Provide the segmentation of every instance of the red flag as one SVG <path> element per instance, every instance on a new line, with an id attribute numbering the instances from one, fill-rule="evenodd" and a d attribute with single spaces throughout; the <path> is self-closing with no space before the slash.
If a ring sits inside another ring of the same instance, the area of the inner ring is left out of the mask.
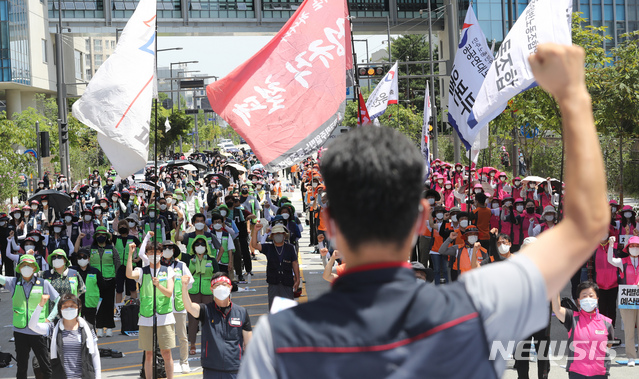
<path id="1" fill-rule="evenodd" d="M 359 92 L 359 121 L 361 126 L 369 124 L 371 122 L 366 105 L 361 92 Z"/>
<path id="2" fill-rule="evenodd" d="M 346 93 L 347 72 L 353 70 L 348 13 L 345 0 L 305 0 L 297 11 L 272 40 L 260 51 L 224 78 L 207 86 L 207 95 L 213 110 L 228 122 L 248 143 L 267 170 L 274 171 L 291 166 L 318 150 L 327 140 L 343 116 L 343 104 Z"/>

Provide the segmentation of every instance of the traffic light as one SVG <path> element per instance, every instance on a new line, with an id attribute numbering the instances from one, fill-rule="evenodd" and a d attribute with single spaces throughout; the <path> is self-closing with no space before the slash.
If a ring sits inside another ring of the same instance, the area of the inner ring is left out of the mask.
<path id="1" fill-rule="evenodd" d="M 383 76 L 384 74 L 384 69 L 383 67 L 375 66 L 364 66 L 358 68 L 358 73 L 360 78 L 367 77 Z"/>

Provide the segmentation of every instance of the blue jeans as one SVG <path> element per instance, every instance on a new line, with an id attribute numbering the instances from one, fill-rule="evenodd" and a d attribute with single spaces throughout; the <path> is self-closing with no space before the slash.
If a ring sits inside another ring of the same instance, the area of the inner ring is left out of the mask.
<path id="1" fill-rule="evenodd" d="M 447 256 L 443 256 L 438 254 L 431 254 L 430 256 L 433 264 L 434 278 L 434 284 L 439 286 L 440 282 L 440 278 L 443 278 L 445 283 L 448 283 L 448 265 Z"/>

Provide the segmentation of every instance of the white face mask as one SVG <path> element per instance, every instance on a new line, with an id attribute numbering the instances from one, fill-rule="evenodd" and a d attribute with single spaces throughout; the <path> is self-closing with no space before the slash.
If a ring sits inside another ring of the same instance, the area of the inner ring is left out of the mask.
<path id="1" fill-rule="evenodd" d="M 288 213 L 283 213 L 281 214 L 283 218 L 283 219 L 288 220 L 290 216 Z"/>
<path id="2" fill-rule="evenodd" d="M 173 203 L 173 199 L 171 198 L 166 198 L 167 205 L 171 205 Z"/>
<path id="3" fill-rule="evenodd" d="M 165 204 L 161 204 L 160 203 L 159 208 L 163 211 L 167 209 L 167 205 Z"/>
<path id="4" fill-rule="evenodd" d="M 54 227 L 53 230 L 54 228 L 54 233 L 60 233 L 62 229 L 61 227 Z"/>
<path id="5" fill-rule="evenodd" d="M 465 228 L 466 227 L 467 227 L 469 223 L 468 220 L 461 220 L 460 222 L 460 226 Z"/>
<path id="6" fill-rule="evenodd" d="M 206 251 L 206 247 L 204 246 L 195 246 L 195 248 L 194 249 L 197 254 L 200 255 L 204 254 Z"/>
<path id="7" fill-rule="evenodd" d="M 167 259 L 173 257 L 173 250 L 171 249 L 165 249 L 163 252 L 163 257 Z"/>
<path id="8" fill-rule="evenodd" d="M 516 207 L 517 212 L 523 212 L 524 210 L 524 206 L 520 206 L 522 205 Z"/>
<path id="9" fill-rule="evenodd" d="M 43 201 L 42 204 L 43 206 L 47 206 L 48 204 L 48 202 L 47 201 Z"/>
<path id="10" fill-rule="evenodd" d="M 0 221 L 0 227 L 4 227 L 6 224 L 6 222 L 4 221 Z"/>
<path id="11" fill-rule="evenodd" d="M 223 285 L 220 285 L 213 290 L 214 297 L 218 299 L 223 301 L 227 299 L 229 297 L 231 293 L 231 289 L 227 286 Z"/>
<path id="12" fill-rule="evenodd" d="M 91 221 L 92 217 L 91 215 L 85 215 L 84 218 L 85 221 L 87 222 Z"/>
<path id="13" fill-rule="evenodd" d="M 273 241 L 276 243 L 282 243 L 284 240 L 284 235 L 280 234 L 275 234 L 273 237 Z"/>
<path id="14" fill-rule="evenodd" d="M 428 201 L 430 205 L 434 205 L 435 203 L 435 199 L 433 198 L 429 198 Z"/>
<path id="15" fill-rule="evenodd" d="M 38 206 L 36 205 L 32 205 L 31 208 L 33 210 L 37 210 L 38 208 Z"/>
<path id="16" fill-rule="evenodd" d="M 136 225 L 136 223 L 134 222 L 129 222 L 128 224 L 129 228 L 134 228 Z"/>
<path id="17" fill-rule="evenodd" d="M 515 181 L 514 184 L 516 186 L 518 186 L 522 183 L 519 181 Z"/>
<path id="18" fill-rule="evenodd" d="M 444 214 L 442 213 L 437 213 L 436 216 L 437 219 L 440 220 L 444 218 Z"/>
<path id="19" fill-rule="evenodd" d="M 35 248 L 35 246 L 33 245 L 25 245 L 25 249 L 24 247 L 25 252 L 28 252 L 30 250 L 34 250 Z"/>
<path id="20" fill-rule="evenodd" d="M 17 213 L 12 216 L 16 219 L 20 219 L 22 216 L 21 214 Z"/>
<path id="21" fill-rule="evenodd" d="M 154 218 L 156 214 L 156 212 L 152 212 L 154 211 L 150 212 L 149 211 L 149 216 L 150 218 Z"/>
<path id="22" fill-rule="evenodd" d="M 509 254 L 508 253 L 511 247 L 510 245 L 502 244 L 498 247 L 498 249 L 500 254 L 503 255 Z"/>
<path id="23" fill-rule="evenodd" d="M 117 202 L 118 201 L 118 197 L 117 196 L 113 196 L 112 199 L 113 202 Z"/>
<path id="24" fill-rule="evenodd" d="M 631 218 L 632 216 L 632 212 L 626 211 L 628 212 L 624 212 L 624 214 L 623 214 L 625 218 Z"/>
<path id="25" fill-rule="evenodd" d="M 194 225 L 196 230 L 203 230 L 205 226 L 205 224 L 203 223 L 195 223 Z"/>
<path id="26" fill-rule="evenodd" d="M 318 183 L 314 182 L 312 184 L 313 189 L 314 187 L 315 189 L 318 185 Z"/>
<path id="27" fill-rule="evenodd" d="M 78 308 L 74 308 L 73 307 L 69 308 L 66 308 L 61 310 L 62 317 L 67 320 L 72 320 L 76 318 L 78 314 Z"/>
<path id="28" fill-rule="evenodd" d="M 65 260 L 61 258 L 55 258 L 57 259 L 53 259 L 52 262 L 54 268 L 60 268 L 64 266 L 65 264 Z"/>
<path id="29" fill-rule="evenodd" d="M 29 217 L 30 213 L 30 210 L 25 210 L 24 212 L 24 216 L 27 217 Z"/>
<path id="30" fill-rule="evenodd" d="M 223 225 L 219 223 L 215 223 L 217 224 L 213 224 L 213 228 L 217 231 L 221 230 L 223 226 Z"/>
<path id="31" fill-rule="evenodd" d="M 451 219 L 453 222 L 457 222 L 457 215 L 453 215 L 452 214 Z"/>
<path id="32" fill-rule="evenodd" d="M 98 216 L 102 214 L 102 210 L 98 209 L 97 208 L 94 212 L 95 215 Z"/>
<path id="33" fill-rule="evenodd" d="M 72 216 L 65 216 L 65 221 L 67 222 L 71 222 L 72 220 Z"/>
<path id="34" fill-rule="evenodd" d="M 221 211 L 220 212 L 221 216 L 226 217 L 227 213 L 227 211 L 223 210 Z"/>
<path id="35" fill-rule="evenodd" d="M 490 206 L 492 206 L 492 209 L 497 209 L 499 208 L 499 204 L 498 203 L 494 203 Z"/>
<path id="36" fill-rule="evenodd" d="M 34 268 L 33 268 L 29 266 L 25 266 L 20 269 L 20 272 L 23 277 L 28 278 L 32 276 L 34 272 Z"/>
<path id="37" fill-rule="evenodd" d="M 106 203 L 102 203 L 100 204 L 102 208 L 107 208 L 108 204 Z"/>
<path id="38" fill-rule="evenodd" d="M 504 203 L 504 206 L 508 207 L 512 205 L 512 202 L 508 201 Z"/>
<path id="39" fill-rule="evenodd" d="M 162 257 L 162 255 L 155 255 L 155 253 L 152 257 L 151 261 L 156 264 L 160 262 Z"/>
<path id="40" fill-rule="evenodd" d="M 478 237 L 473 235 L 472 235 L 468 237 L 468 243 L 471 245 L 475 244 L 478 240 Z"/>
<path id="41" fill-rule="evenodd" d="M 628 251 L 630 252 L 628 253 L 634 257 L 635 257 L 639 256 L 639 247 L 629 247 Z"/>
<path id="42" fill-rule="evenodd" d="M 452 188 L 452 186 L 448 185 L 445 186 L 446 190 L 451 190 Z"/>
<path id="43" fill-rule="evenodd" d="M 478 194 L 482 192 L 482 190 L 480 189 L 476 189 L 474 190 L 475 194 Z"/>
<path id="44" fill-rule="evenodd" d="M 79 265 L 79 266 L 84 267 L 86 267 L 89 263 L 89 259 L 78 259 L 78 261 L 77 261 Z"/>
<path id="45" fill-rule="evenodd" d="M 598 303 L 597 299 L 591 298 L 585 298 L 580 300 L 580 308 L 586 312 L 591 312 L 596 308 Z"/>
<path id="46" fill-rule="evenodd" d="M 546 221 L 552 221 L 554 220 L 554 216 L 552 215 L 546 215 L 545 218 Z"/>

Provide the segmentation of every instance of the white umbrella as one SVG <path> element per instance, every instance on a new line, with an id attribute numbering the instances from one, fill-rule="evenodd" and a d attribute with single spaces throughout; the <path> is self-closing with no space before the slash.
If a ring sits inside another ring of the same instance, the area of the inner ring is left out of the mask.
<path id="1" fill-rule="evenodd" d="M 541 183 L 546 182 L 546 179 L 542 178 L 538 176 L 529 176 L 522 179 L 523 184 L 524 183 L 528 182 L 532 182 Z"/>

